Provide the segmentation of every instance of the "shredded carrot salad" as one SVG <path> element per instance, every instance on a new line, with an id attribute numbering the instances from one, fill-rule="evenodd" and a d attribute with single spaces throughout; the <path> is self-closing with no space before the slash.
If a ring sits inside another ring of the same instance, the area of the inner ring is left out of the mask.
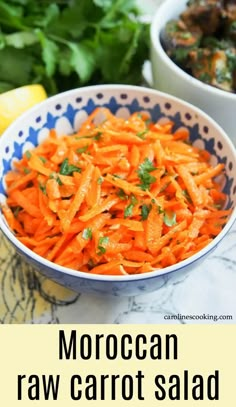
<path id="1" fill-rule="evenodd" d="M 7 192 L 8 196 L 6 204 L 2 209 L 8 224 L 22 243 L 39 255 L 62 266 L 90 273 L 112 275 L 122 275 L 143 273 L 173 265 L 196 253 L 212 241 L 226 223 L 230 210 L 223 209 L 226 198 L 215 178 L 224 172 L 224 164 L 218 164 L 214 167 L 209 164 L 210 154 L 188 144 L 189 130 L 183 127 L 174 132 L 172 121 L 151 123 L 146 114 L 134 113 L 128 119 L 116 118 L 107 108 L 98 108 L 87 119 L 76 134 L 58 137 L 55 130 L 51 130 L 49 137 L 36 148 L 26 152 L 21 160 L 15 163 L 15 169 L 6 175 Z M 98 115 L 103 117 L 97 124 Z"/>

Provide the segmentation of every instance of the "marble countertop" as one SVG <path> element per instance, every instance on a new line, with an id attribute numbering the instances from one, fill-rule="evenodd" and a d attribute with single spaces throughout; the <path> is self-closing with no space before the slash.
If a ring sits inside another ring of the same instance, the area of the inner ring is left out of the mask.
<path id="1" fill-rule="evenodd" d="M 134 297 L 112 298 L 97 297 L 86 294 L 77 294 L 62 287 L 47 279 L 33 269 L 20 258 L 6 241 L 0 233 L 0 323 L 21 323 L 113 323 L 117 324 L 150 323 L 154 324 L 167 323 L 236 323 L 236 224 L 213 253 L 199 266 L 182 279 L 177 280 L 172 278 L 161 288 L 157 291 L 152 293 Z M 149 14 L 162 0 L 147 0 L 145 4 L 146 10 Z M 200 319 L 182 319 L 187 316 Z M 143 6 L 143 1 L 139 3 Z"/>
<path id="2" fill-rule="evenodd" d="M 167 323 L 236 323 L 236 224 L 213 253 L 199 266 L 182 279 L 172 279 L 156 292 L 134 297 L 109 298 L 93 296 L 86 294 L 78 294 L 61 287 L 44 277 L 33 269 L 20 258 L 0 234 L 0 323 L 84 323 L 112 323 L 119 324 L 150 323 L 154 324 Z M 182 319 L 187 316 L 195 316 L 202 319 Z M 217 318 L 218 322 L 208 318 Z M 180 319 L 170 319 L 175 317 Z"/>

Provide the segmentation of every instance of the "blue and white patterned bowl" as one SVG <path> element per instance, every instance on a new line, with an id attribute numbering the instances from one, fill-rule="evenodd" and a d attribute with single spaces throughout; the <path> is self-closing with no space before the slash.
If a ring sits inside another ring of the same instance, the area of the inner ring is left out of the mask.
<path id="1" fill-rule="evenodd" d="M 91 275 L 87 273 L 75 271 L 55 264 L 39 256 L 20 243 L 9 228 L 2 214 L 0 212 L 0 227 L 2 231 L 18 252 L 28 262 L 46 276 L 63 285 L 79 292 L 86 292 L 107 295 L 133 295 L 156 290 L 168 281 L 169 276 L 177 276 L 190 270 L 212 251 L 225 236 L 236 218 L 236 151 L 230 140 L 221 128 L 210 118 L 200 110 L 189 104 L 173 97 L 147 88 L 119 85 L 103 85 L 72 90 L 52 97 L 26 112 L 7 129 L 0 139 L 0 204 L 6 200 L 6 189 L 4 179 L 5 174 L 13 167 L 14 161 L 21 158 L 23 153 L 37 145 L 47 136 L 51 128 L 55 128 L 60 133 L 68 134 L 78 129 L 80 125 L 97 106 L 106 106 L 115 114 L 126 118 L 131 113 L 139 111 L 148 111 L 153 121 L 166 116 L 175 121 L 175 129 L 182 125 L 189 127 L 191 140 L 193 144 L 207 149 L 211 154 L 213 163 L 221 162 L 225 164 L 226 172 L 222 184 L 222 189 L 228 196 L 227 207 L 235 208 L 228 222 L 220 234 L 210 244 L 195 255 L 175 265 L 143 275 L 119 276 L 109 276 Z"/>

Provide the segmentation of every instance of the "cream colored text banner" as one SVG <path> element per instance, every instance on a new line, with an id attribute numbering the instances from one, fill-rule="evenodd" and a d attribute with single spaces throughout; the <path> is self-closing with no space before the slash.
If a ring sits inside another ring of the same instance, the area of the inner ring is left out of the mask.
<path id="1" fill-rule="evenodd" d="M 236 326 L 228 325 L 178 326 L 142 325 L 1 325 L 0 333 L 0 406 L 56 406 L 88 406 L 124 406 L 172 406 L 209 406 L 230 407 L 236 405 Z"/>

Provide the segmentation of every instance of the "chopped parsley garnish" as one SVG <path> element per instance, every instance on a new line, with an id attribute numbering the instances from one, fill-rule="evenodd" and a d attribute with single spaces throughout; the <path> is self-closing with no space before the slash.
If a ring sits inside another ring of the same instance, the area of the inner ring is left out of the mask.
<path id="1" fill-rule="evenodd" d="M 100 185 L 103 183 L 104 179 L 101 175 L 97 180 L 97 183 Z"/>
<path id="2" fill-rule="evenodd" d="M 99 141 L 101 139 L 102 133 L 103 132 L 96 132 L 98 133 L 94 136 L 94 140 Z"/>
<path id="3" fill-rule="evenodd" d="M 60 178 L 57 174 L 58 173 L 51 173 L 49 176 L 50 179 L 55 179 L 56 181 L 60 186 L 64 184 L 63 183 Z"/>
<path id="4" fill-rule="evenodd" d="M 134 205 L 133 204 L 129 204 L 128 207 L 127 205 L 124 211 L 124 218 L 131 217 L 133 212 Z"/>
<path id="5" fill-rule="evenodd" d="M 87 150 L 89 146 L 87 145 L 82 147 L 77 149 L 76 152 L 76 153 L 81 154 L 87 151 Z"/>
<path id="6" fill-rule="evenodd" d="M 126 194 L 125 193 L 123 189 L 119 189 L 117 193 L 117 196 L 122 200 L 127 200 L 128 199 L 128 195 Z"/>
<path id="7" fill-rule="evenodd" d="M 130 201 L 131 203 L 127 206 L 126 207 L 124 211 L 124 218 L 131 217 L 133 213 L 133 209 L 134 207 L 138 202 L 137 198 L 132 194 L 130 197 Z"/>
<path id="8" fill-rule="evenodd" d="M 144 140 L 146 138 L 144 137 L 145 135 L 148 131 L 148 129 L 143 130 L 145 131 L 141 131 L 136 134 L 136 136 Z"/>
<path id="9" fill-rule="evenodd" d="M 40 183 L 39 182 L 39 187 L 40 189 L 43 193 L 45 196 L 47 194 L 46 190 L 46 186 Z"/>
<path id="10" fill-rule="evenodd" d="M 57 177 L 56 175 L 55 179 L 56 181 L 60 186 L 64 184 L 63 183 L 58 175 Z"/>
<path id="11" fill-rule="evenodd" d="M 76 166 L 72 164 L 69 164 L 69 161 L 67 157 L 62 163 L 60 169 L 60 174 L 63 175 L 70 175 L 74 173 L 75 172 L 81 172 L 81 168 Z"/>
<path id="12" fill-rule="evenodd" d="M 90 228 L 85 228 L 82 233 L 82 238 L 86 240 L 92 239 L 92 229 Z"/>
<path id="13" fill-rule="evenodd" d="M 145 121 L 145 123 L 147 127 L 152 123 L 152 119 L 151 118 L 147 118 Z M 148 128 L 147 131 L 149 130 Z"/>
<path id="14" fill-rule="evenodd" d="M 98 245 L 98 248 L 99 250 L 97 254 L 100 255 L 105 254 L 106 253 L 106 249 L 102 246 Z"/>
<path id="15" fill-rule="evenodd" d="M 142 190 L 149 190 L 152 183 L 156 182 L 156 178 L 149 173 L 157 169 L 154 167 L 152 162 L 147 158 L 145 158 L 144 162 L 140 164 L 137 171 L 138 175 L 139 178 L 141 182 L 139 185 Z"/>
<path id="16" fill-rule="evenodd" d="M 158 208 L 158 213 L 160 214 L 164 214 L 165 212 L 162 208 L 162 207 L 158 205 L 157 210 Z"/>
<path id="17" fill-rule="evenodd" d="M 23 170 L 24 174 L 29 174 L 31 171 L 29 168 L 25 167 Z"/>
<path id="18" fill-rule="evenodd" d="M 132 194 L 130 198 L 131 202 L 132 205 L 136 205 L 138 202 L 137 198 Z"/>
<path id="19" fill-rule="evenodd" d="M 143 204 L 141 207 L 141 219 L 144 220 L 142 221 L 147 220 L 149 214 L 152 208 L 152 206 L 150 203 L 149 205 Z"/>
<path id="20" fill-rule="evenodd" d="M 106 253 L 106 247 L 105 249 L 104 245 L 107 245 L 109 241 L 109 237 L 108 237 L 104 236 L 106 237 L 101 237 L 99 238 L 98 247 L 98 255 L 101 255 Z"/>
<path id="21" fill-rule="evenodd" d="M 29 150 L 28 149 L 25 153 L 26 158 L 29 160 L 31 158 L 31 154 Z"/>
<path id="22" fill-rule="evenodd" d="M 47 159 L 45 157 L 41 156 L 39 156 L 39 159 L 44 163 L 48 162 L 47 161 Z"/>
<path id="23" fill-rule="evenodd" d="M 164 217 L 163 220 L 166 226 L 170 227 L 176 225 L 176 213 L 172 212 L 173 211 L 169 211 L 164 213 Z"/>

